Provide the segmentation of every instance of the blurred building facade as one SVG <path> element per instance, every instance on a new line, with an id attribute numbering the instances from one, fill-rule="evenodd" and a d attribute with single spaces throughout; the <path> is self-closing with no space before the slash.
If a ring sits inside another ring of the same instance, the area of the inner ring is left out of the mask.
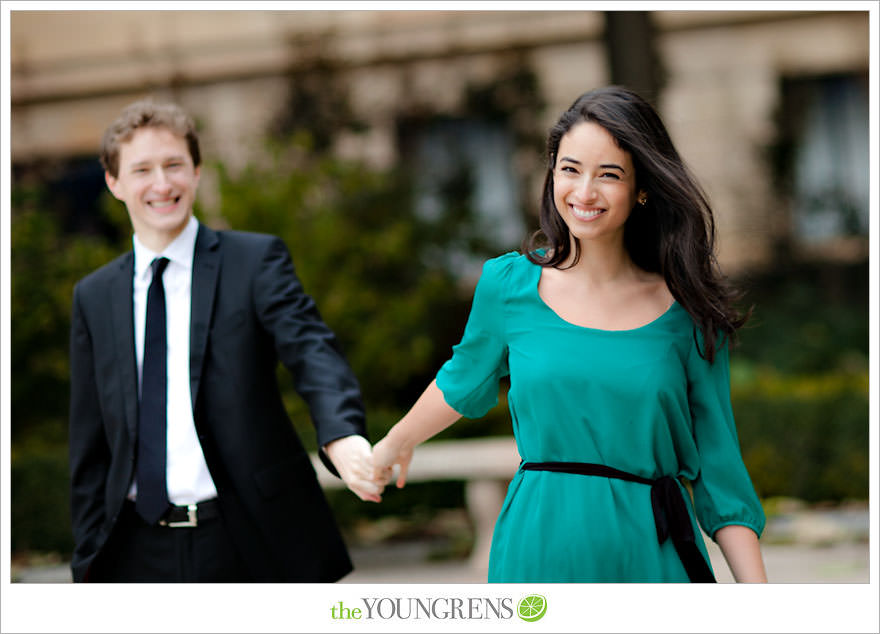
<path id="1" fill-rule="evenodd" d="M 235 170 L 260 157 L 262 139 L 314 127 L 314 143 L 330 146 L 339 156 L 363 160 L 382 169 L 402 162 L 417 166 L 417 206 L 423 214 L 444 213 L 443 185 L 458 172 L 466 171 L 487 230 L 499 233 L 499 247 L 516 247 L 530 216 L 537 212 L 543 168 L 543 140 L 550 125 L 583 91 L 609 83 L 636 83 L 658 107 L 679 150 L 705 188 L 716 211 L 721 264 L 729 270 L 766 266 L 782 250 L 824 257 L 867 257 L 868 190 L 868 137 L 869 14 L 865 11 L 657 11 L 641 14 L 586 11 L 327 11 L 15 11 L 11 13 L 11 152 L 17 174 L 51 164 L 100 189 L 101 171 L 95 160 L 102 131 L 125 104 L 144 96 L 176 100 L 196 116 L 202 130 L 203 152 Z M 207 169 L 200 194 L 207 211 L 212 205 L 211 174 Z"/>

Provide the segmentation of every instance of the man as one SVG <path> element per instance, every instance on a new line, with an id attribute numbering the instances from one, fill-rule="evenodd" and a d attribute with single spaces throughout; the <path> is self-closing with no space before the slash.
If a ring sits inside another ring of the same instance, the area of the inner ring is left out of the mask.
<path id="1" fill-rule="evenodd" d="M 371 457 L 358 383 L 310 297 L 303 292 L 285 244 L 273 236 L 210 229 L 200 224 L 191 213 L 200 175 L 200 150 L 192 121 L 179 107 L 142 101 L 127 107 L 104 134 L 101 159 L 110 192 L 126 205 L 134 231 L 133 250 L 82 279 L 74 290 L 71 335 L 70 451 L 72 520 L 75 543 L 72 565 L 74 581 L 287 581 L 330 582 L 350 572 L 352 564 L 308 457 L 285 412 L 276 378 L 278 360 L 291 371 L 296 389 L 309 406 L 324 464 L 364 500 L 379 501 L 379 489 L 371 480 Z"/>

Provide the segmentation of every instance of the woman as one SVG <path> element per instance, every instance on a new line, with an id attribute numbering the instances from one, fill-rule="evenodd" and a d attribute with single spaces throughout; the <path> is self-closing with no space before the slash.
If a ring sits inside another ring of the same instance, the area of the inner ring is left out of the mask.
<path id="1" fill-rule="evenodd" d="M 375 479 L 383 485 L 390 481 L 393 464 L 401 466 L 396 486 L 403 487 L 414 447 L 463 417 L 479 418 L 497 403 L 499 378 L 510 376 L 509 407 L 522 464 L 512 480 L 496 525 L 490 557 L 489 582 L 715 581 L 696 521 L 719 544 L 737 582 L 766 582 L 758 540 L 766 519 L 741 458 L 729 397 L 728 342 L 747 319 L 732 307 L 733 297 L 717 270 L 713 254 L 714 227 L 710 207 L 674 147 L 657 113 L 636 94 L 616 86 L 581 95 L 550 131 L 540 227 L 523 254 L 509 253 L 485 263 L 463 338 L 420 399 L 374 448 Z M 679 478 L 690 480 L 694 501 L 680 483 Z"/>

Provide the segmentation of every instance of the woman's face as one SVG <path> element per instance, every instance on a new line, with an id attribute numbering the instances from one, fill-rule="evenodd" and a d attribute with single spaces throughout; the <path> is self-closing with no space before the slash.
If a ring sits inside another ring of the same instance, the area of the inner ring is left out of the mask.
<path id="1" fill-rule="evenodd" d="M 636 202 L 636 175 L 630 154 L 619 147 L 610 133 L 596 123 L 585 121 L 573 126 L 561 139 L 553 172 L 553 190 L 556 209 L 567 225 L 572 236 L 581 240 L 620 240 L 622 245 L 624 224 Z"/>

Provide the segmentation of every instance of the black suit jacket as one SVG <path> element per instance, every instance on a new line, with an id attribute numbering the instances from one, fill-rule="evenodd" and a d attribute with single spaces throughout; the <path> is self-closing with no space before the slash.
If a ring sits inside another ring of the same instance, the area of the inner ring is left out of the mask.
<path id="1" fill-rule="evenodd" d="M 217 232 L 200 225 L 196 241 L 192 277 L 190 380 L 196 429 L 230 532 L 256 581 L 334 581 L 351 571 L 351 562 L 308 457 L 286 413 L 276 380 L 279 359 L 291 373 L 296 389 L 308 404 L 320 446 L 345 435 L 366 434 L 360 389 L 329 328 L 323 323 L 312 299 L 304 293 L 284 242 L 271 236 L 238 232 Z M 136 454 L 138 395 L 133 319 L 133 252 L 129 252 L 81 280 L 74 289 L 71 334 L 70 468 L 72 521 L 75 543 L 72 565 L 74 581 L 81 581 L 113 529 L 132 481 Z"/>

